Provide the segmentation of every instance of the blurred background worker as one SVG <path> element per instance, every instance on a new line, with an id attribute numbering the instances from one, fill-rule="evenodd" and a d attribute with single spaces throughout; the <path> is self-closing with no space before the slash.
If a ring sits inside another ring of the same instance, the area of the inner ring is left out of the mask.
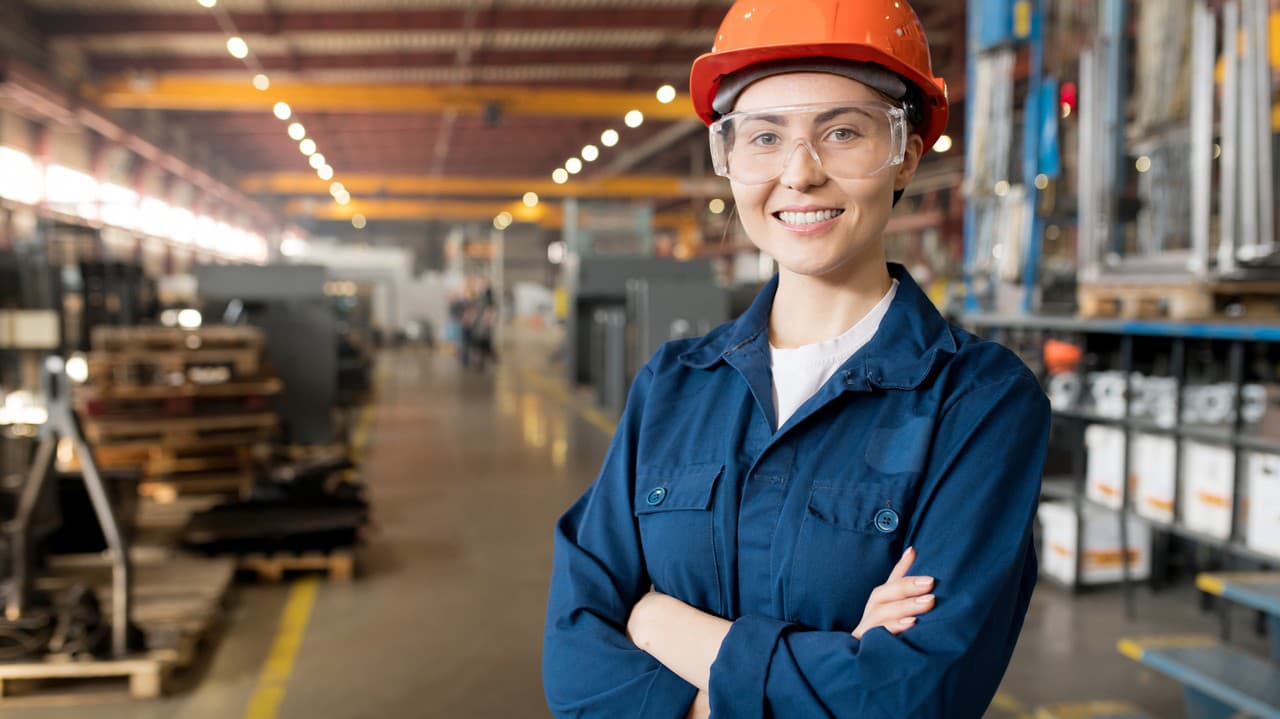
<path id="1" fill-rule="evenodd" d="M 1277 716 L 1280 532 L 1280 268 L 1276 222 L 1280 7 L 1276 0 L 914 0 L 910 3 L 696 0 L 10 0 L 0 3 L 0 692 L 7 718 L 190 719 L 402 716 L 535 717 L 627 713 L 647 716 L 895 714 L 1069 717 Z M 1042 393 L 1052 411 L 1042 472 L 1036 471 L 1044 426 Z"/>

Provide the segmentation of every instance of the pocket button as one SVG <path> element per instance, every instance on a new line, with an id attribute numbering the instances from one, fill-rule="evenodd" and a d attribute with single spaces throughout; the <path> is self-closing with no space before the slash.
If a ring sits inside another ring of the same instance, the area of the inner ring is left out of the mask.
<path id="1" fill-rule="evenodd" d="M 666 488 L 660 487 L 651 491 L 646 498 L 647 503 L 651 506 L 656 506 L 661 504 L 665 499 L 667 495 L 667 491 Z"/>
<path id="2" fill-rule="evenodd" d="M 875 516 L 874 523 L 877 530 L 882 533 L 887 534 L 894 532 L 898 527 L 900 522 L 899 515 L 894 510 L 885 508 L 878 511 Z"/>

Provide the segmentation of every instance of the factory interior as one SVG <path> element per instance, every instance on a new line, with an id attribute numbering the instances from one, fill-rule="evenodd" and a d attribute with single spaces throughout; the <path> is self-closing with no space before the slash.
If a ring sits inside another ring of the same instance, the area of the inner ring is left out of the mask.
<path id="1" fill-rule="evenodd" d="M 7 719 L 358 719 L 414 717 L 988 717 L 992 719 L 1280 719 L 1280 0 L 566 0 L 0 0 L 0 715 Z M 825 281 L 796 270 L 807 248 L 855 223 L 882 225 L 883 259 L 857 266 L 888 286 L 837 327 L 842 305 L 811 302 L 791 327 L 832 327 L 818 348 L 879 322 L 780 418 L 784 359 L 783 302 Z M 748 176 L 740 129 L 764 119 L 786 129 L 809 105 L 749 105 L 763 95 L 799 96 L 814 75 L 879 96 L 858 104 L 897 148 L 864 167 L 828 134 L 785 156 L 753 143 L 764 184 Z M 641 638 L 639 606 L 657 596 L 724 628 L 697 681 Z M 857 624 L 910 546 L 937 587 L 909 630 Z M 850 212 L 800 205 L 763 216 L 757 188 L 810 198 L 876 185 Z M 879 14 L 899 14 L 876 56 L 856 58 L 907 89 L 889 92 L 833 43 L 873 45 Z M 985 391 L 985 360 L 1027 379 L 1021 398 Z M 905 346 L 906 323 L 928 323 L 942 345 Z M 723 106 L 725 88 L 751 70 L 743 52 L 772 58 Z M 948 431 L 976 438 L 950 469 Z M 901 66 L 879 61 L 915 42 L 927 50 Z M 838 478 L 794 476 L 851 459 Z M 708 86 L 699 68 L 735 61 Z M 990 414 L 950 421 L 979 400 Z"/>

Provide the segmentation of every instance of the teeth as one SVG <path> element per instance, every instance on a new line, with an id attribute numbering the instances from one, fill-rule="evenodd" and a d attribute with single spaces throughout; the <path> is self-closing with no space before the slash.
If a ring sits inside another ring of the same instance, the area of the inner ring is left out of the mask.
<path id="1" fill-rule="evenodd" d="M 836 217 L 843 212 L 840 210 L 821 210 L 823 211 L 803 212 L 795 212 L 785 211 L 778 213 L 779 218 L 786 224 L 796 226 L 800 226 L 819 223 L 828 221 Z"/>

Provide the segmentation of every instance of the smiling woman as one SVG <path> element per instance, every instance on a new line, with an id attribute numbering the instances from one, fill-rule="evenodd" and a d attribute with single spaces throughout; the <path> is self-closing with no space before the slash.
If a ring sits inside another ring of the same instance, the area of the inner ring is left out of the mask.
<path id="1" fill-rule="evenodd" d="M 780 270 L 744 315 L 702 337 L 664 344 L 638 375 L 600 477 L 559 523 L 544 646 L 544 686 L 552 710 L 560 716 L 728 717 L 981 717 L 990 704 L 1017 639 L 1037 573 L 1031 531 L 1049 426 L 1048 404 L 1034 375 L 1010 351 L 948 325 L 902 266 L 886 263 L 884 233 L 892 208 L 914 176 L 922 153 L 943 133 L 948 112 L 944 82 L 932 74 L 927 42 L 914 12 L 901 0 L 754 0 L 735 4 L 721 26 L 714 49 L 694 62 L 690 84 L 695 110 L 708 125 L 715 172 L 729 179 L 741 224 L 754 245 L 777 261 Z"/>

